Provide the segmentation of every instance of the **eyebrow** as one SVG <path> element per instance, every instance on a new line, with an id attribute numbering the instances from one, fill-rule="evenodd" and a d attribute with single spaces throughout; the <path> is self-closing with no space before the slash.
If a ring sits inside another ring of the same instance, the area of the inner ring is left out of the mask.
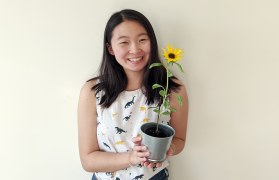
<path id="1" fill-rule="evenodd" d="M 140 33 L 138 36 L 138 37 L 143 36 L 148 36 L 148 34 L 146 33 Z M 121 36 L 116 39 L 118 40 L 125 38 L 128 38 L 128 36 Z"/>

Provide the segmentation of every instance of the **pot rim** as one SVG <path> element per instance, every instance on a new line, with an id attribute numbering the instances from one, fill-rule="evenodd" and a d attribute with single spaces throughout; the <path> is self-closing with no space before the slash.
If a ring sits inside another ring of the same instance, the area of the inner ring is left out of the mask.
<path id="1" fill-rule="evenodd" d="M 167 139 L 175 135 L 175 131 L 174 128 L 169 125 L 165 124 L 159 123 L 159 126 L 167 128 L 171 130 L 172 131 L 172 135 L 171 136 L 163 137 L 157 137 L 151 136 L 145 133 L 142 128 L 146 126 L 157 126 L 157 123 L 155 122 L 148 122 L 146 123 L 142 125 L 141 125 L 140 129 L 142 133 L 143 133 L 147 136 L 155 138 L 163 139 Z"/>

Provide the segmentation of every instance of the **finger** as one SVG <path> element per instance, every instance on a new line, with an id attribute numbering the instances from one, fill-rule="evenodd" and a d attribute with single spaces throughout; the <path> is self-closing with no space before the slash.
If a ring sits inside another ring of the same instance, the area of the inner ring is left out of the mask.
<path id="1" fill-rule="evenodd" d="M 145 157 L 138 157 L 138 158 L 142 165 L 143 165 L 143 163 L 147 161 L 147 158 Z"/>
<path id="2" fill-rule="evenodd" d="M 145 167 L 153 168 L 154 167 L 154 163 L 146 162 L 144 164 Z"/>
<path id="3" fill-rule="evenodd" d="M 137 154 L 137 157 L 145 157 L 145 158 L 149 156 L 149 152 L 137 152 L 136 156 Z"/>
<path id="4" fill-rule="evenodd" d="M 175 155 L 175 151 L 176 147 L 175 149 L 175 144 L 172 143 L 170 146 L 170 147 L 167 153 L 167 157 Z"/>
<path id="5" fill-rule="evenodd" d="M 140 165 L 141 164 L 142 166 L 146 166 L 143 164 L 146 163 L 147 159 L 145 161 L 141 161 Z"/>
<path id="6" fill-rule="evenodd" d="M 172 156 L 173 156 L 174 152 L 172 148 L 170 148 L 167 153 L 167 157 Z"/>
<path id="7" fill-rule="evenodd" d="M 143 152 L 147 151 L 147 147 L 145 146 L 134 146 L 133 149 L 135 151 L 139 151 Z"/>
<path id="8" fill-rule="evenodd" d="M 156 167 L 156 163 L 151 163 L 147 166 L 150 168 Z"/>
<path id="9" fill-rule="evenodd" d="M 151 163 L 147 162 L 144 162 L 143 166 L 144 165 L 146 167 Z"/>
<path id="10" fill-rule="evenodd" d="M 141 137 L 139 136 L 132 138 L 132 142 L 135 144 L 140 145 L 141 139 Z"/>
<path id="11" fill-rule="evenodd" d="M 156 163 L 156 167 L 158 168 L 162 166 L 162 163 Z"/>

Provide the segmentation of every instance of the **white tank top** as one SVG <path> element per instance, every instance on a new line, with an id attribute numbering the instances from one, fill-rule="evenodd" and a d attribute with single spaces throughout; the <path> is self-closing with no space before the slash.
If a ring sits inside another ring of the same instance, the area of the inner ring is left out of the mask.
<path id="1" fill-rule="evenodd" d="M 109 108 L 103 108 L 98 104 L 101 99 L 102 93 L 103 92 L 99 92 L 96 96 L 97 110 L 97 136 L 99 147 L 101 151 L 112 152 L 118 153 L 130 151 L 134 145 L 132 141 L 132 138 L 140 135 L 140 126 L 147 122 L 156 122 L 157 114 L 151 109 L 147 109 L 153 105 L 147 105 L 146 98 L 141 89 L 133 91 L 122 91 L 117 98 Z M 125 169 L 114 172 L 97 172 L 95 173 L 98 179 L 105 180 L 147 180 L 159 172 L 163 169 L 170 163 L 166 160 L 160 168 L 149 168 L 139 165 L 132 166 Z M 161 123 L 168 124 L 170 120 L 170 116 L 161 116 Z"/>

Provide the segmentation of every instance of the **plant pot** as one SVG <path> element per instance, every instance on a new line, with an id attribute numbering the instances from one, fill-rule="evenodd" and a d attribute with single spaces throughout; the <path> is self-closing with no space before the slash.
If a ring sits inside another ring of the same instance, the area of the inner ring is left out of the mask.
<path id="1" fill-rule="evenodd" d="M 156 131 L 157 123 L 153 122 L 149 122 L 142 125 L 141 128 L 142 136 L 142 140 L 141 144 L 147 146 L 148 150 L 150 153 L 149 158 L 148 156 L 148 161 L 153 163 L 162 162 L 166 159 L 166 154 L 169 148 L 173 137 L 175 133 L 175 131 L 171 126 L 163 124 L 159 124 L 159 134 L 156 134 Z"/>

